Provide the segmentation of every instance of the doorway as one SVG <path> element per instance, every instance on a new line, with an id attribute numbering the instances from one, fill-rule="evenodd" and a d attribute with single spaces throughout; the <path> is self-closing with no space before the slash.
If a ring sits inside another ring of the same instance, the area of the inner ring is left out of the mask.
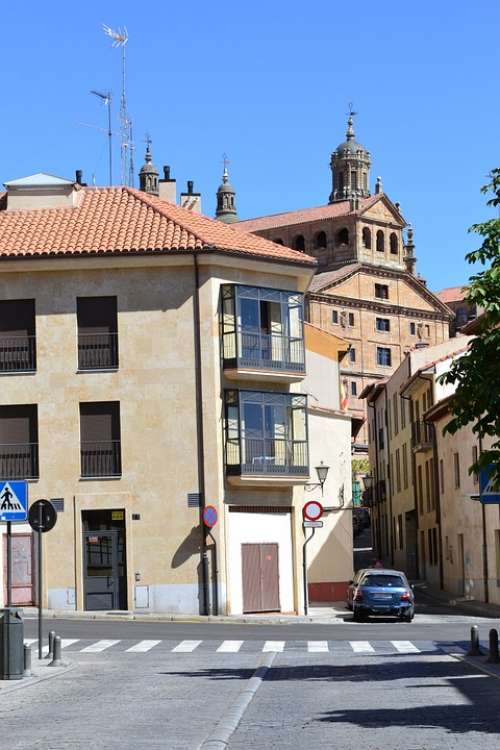
<path id="1" fill-rule="evenodd" d="M 105 511 L 82 511 L 83 537 L 83 563 L 84 601 L 86 610 L 127 610 L 126 540 L 125 531 L 125 510 L 107 510 Z"/>
<path id="2" fill-rule="evenodd" d="M 243 613 L 258 612 L 280 611 L 278 544 L 274 543 L 241 544 L 242 559 Z"/>

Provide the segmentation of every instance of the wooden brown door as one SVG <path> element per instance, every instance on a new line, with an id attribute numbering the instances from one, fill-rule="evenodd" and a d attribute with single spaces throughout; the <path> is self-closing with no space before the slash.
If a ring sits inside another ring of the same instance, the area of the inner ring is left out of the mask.
<path id="1" fill-rule="evenodd" d="M 12 539 L 12 602 L 14 606 L 25 605 L 30 605 L 34 604 L 33 577 L 33 539 L 32 534 L 13 534 Z M 4 548 L 3 552 L 4 566 L 4 601 L 7 602 L 7 537 L 4 533 Z"/>
<path id="2" fill-rule="evenodd" d="M 242 544 L 242 571 L 243 593 L 243 612 L 280 611 L 279 588 L 279 569 L 278 544 L 274 543 L 267 544 Z"/>

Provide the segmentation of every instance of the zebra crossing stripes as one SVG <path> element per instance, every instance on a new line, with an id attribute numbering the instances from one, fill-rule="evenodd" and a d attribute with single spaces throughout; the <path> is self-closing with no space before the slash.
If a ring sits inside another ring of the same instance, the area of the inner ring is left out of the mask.
<path id="1" fill-rule="evenodd" d="M 408 641 L 391 641 L 391 643 L 394 647 L 399 653 L 420 653 L 420 649 L 417 648 L 412 642 Z"/>
<path id="2" fill-rule="evenodd" d="M 102 652 L 103 651 L 120 642 L 119 640 L 99 640 L 99 641 L 81 649 L 81 652 L 90 653 Z"/>
<path id="3" fill-rule="evenodd" d="M 354 653 L 374 653 L 374 648 L 369 642 L 365 641 L 350 641 L 349 643 Z"/>
<path id="4" fill-rule="evenodd" d="M 202 642 L 201 640 L 185 640 L 181 642 L 176 646 L 172 650 L 172 652 L 191 652 L 195 650 Z"/>
<path id="5" fill-rule="evenodd" d="M 308 641 L 307 647 L 308 653 L 324 653 L 329 651 L 328 641 Z"/>
<path id="6" fill-rule="evenodd" d="M 283 652 L 285 645 L 285 641 L 266 641 L 262 650 L 264 652 Z"/>
<path id="7" fill-rule="evenodd" d="M 161 643 L 161 640 L 142 640 L 135 644 L 131 647 L 126 649 L 127 652 L 138 653 L 144 653 L 150 650 Z"/>
<path id="8" fill-rule="evenodd" d="M 242 644 L 243 646 L 244 641 L 240 640 L 226 640 L 217 648 L 217 652 L 222 653 L 236 653 L 240 651 Z"/>

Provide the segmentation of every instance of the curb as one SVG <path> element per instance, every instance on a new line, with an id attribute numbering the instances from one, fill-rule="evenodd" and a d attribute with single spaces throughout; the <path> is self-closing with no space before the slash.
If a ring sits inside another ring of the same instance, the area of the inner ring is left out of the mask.
<path id="1" fill-rule="evenodd" d="M 231 737 L 236 730 L 247 708 L 264 679 L 276 656 L 276 652 L 268 654 L 261 659 L 261 662 L 251 678 L 249 679 L 247 687 L 243 690 L 230 707 L 225 715 L 218 723 L 210 735 L 199 745 L 198 750 L 226 750 Z"/>
<path id="2" fill-rule="evenodd" d="M 468 614 L 487 618 L 496 619 L 500 619 L 500 606 L 487 604 L 478 600 L 466 599 L 460 597 L 454 598 L 445 598 L 436 593 L 431 590 L 415 585 L 415 591 L 422 594 L 424 597 L 428 597 L 432 602 L 442 606 L 453 608 L 462 609 Z"/>
<path id="3" fill-rule="evenodd" d="M 50 672 L 44 674 L 32 675 L 31 677 L 27 677 L 20 680 L 16 680 L 13 684 L 5 685 L 4 687 L 0 687 L 0 702 L 3 695 L 19 690 L 28 688 L 44 681 L 56 678 L 76 668 L 77 664 L 73 663 L 62 667 L 58 667 L 56 672 L 53 668 Z M 43 668 L 48 668 L 48 663 Z"/>

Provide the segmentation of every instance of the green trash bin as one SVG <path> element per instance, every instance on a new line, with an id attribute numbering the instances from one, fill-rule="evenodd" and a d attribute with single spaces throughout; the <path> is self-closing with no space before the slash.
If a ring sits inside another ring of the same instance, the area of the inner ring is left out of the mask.
<path id="1" fill-rule="evenodd" d="M 0 679 L 22 679 L 24 668 L 24 626 L 21 609 L 10 607 L 8 608 L 0 609 Z"/>

